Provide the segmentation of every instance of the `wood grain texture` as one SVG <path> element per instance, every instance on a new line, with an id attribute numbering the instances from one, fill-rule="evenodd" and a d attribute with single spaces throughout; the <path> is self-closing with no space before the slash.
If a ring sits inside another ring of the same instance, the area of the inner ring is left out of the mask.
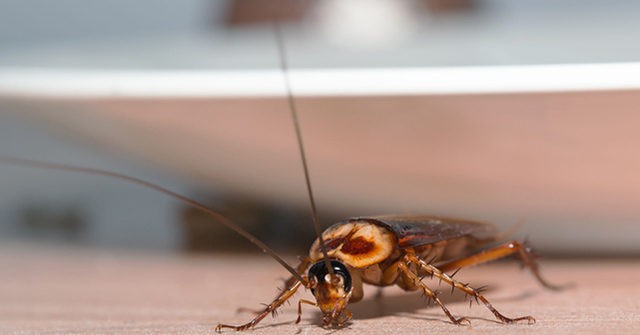
<path id="1" fill-rule="evenodd" d="M 0 334 L 213 334 L 217 322 L 239 323 L 249 319 L 249 315 L 235 313 L 238 307 L 259 308 L 259 303 L 268 302 L 275 294 L 279 279 L 287 273 L 271 260 L 261 256 L 216 255 L 196 257 L 126 251 L 97 251 L 93 249 L 65 249 L 3 243 L 0 249 Z M 448 288 L 442 288 L 442 298 L 455 315 L 468 315 L 472 322 L 471 327 L 452 325 L 437 307 L 427 305 L 418 294 L 403 292 L 395 288 L 384 289 L 381 301 L 373 299 L 377 289 L 367 286 L 364 301 L 350 306 L 355 318 L 350 326 L 334 334 L 386 334 L 400 332 L 406 334 L 506 334 L 521 333 L 558 334 L 640 333 L 640 263 L 636 260 L 542 260 L 542 270 L 549 279 L 559 283 L 574 282 L 576 287 L 560 293 L 543 290 L 525 271 L 519 271 L 514 262 L 505 262 L 462 270 L 456 277 L 474 286 L 489 285 L 486 295 L 498 310 L 509 316 L 533 315 L 538 320 L 535 325 L 499 325 L 484 307 L 474 303 L 471 309 L 459 294 L 450 297 Z M 310 292 L 299 293 L 290 306 L 285 306 L 275 320 L 268 318 L 247 334 L 327 334 L 319 325 L 319 312 L 305 305 L 302 321 L 299 325 L 292 324 L 296 317 L 295 304 L 298 298 L 311 298 Z"/>

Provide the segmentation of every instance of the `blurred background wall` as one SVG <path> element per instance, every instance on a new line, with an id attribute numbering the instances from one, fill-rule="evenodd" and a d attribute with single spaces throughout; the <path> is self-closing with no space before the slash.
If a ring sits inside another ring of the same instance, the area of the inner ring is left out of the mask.
<path id="1" fill-rule="evenodd" d="M 495 221 L 504 229 L 523 220 L 525 233 L 548 254 L 567 255 L 634 255 L 638 253 L 639 185 L 633 171 L 639 167 L 633 130 L 640 120 L 632 113 L 638 96 L 634 91 L 602 96 L 593 94 L 476 97 L 448 100 L 440 97 L 372 99 L 360 97 L 328 100 L 300 97 L 308 121 L 303 127 L 316 179 L 323 222 L 354 215 L 419 212 Z M 301 69 L 475 66 L 636 62 L 640 57 L 639 3 L 630 1 L 358 1 L 239 1 L 25 1 L 3 1 L 0 10 L 0 69 L 8 71 L 43 69 L 70 70 L 99 70 L 125 74 L 129 71 L 226 71 L 279 69 L 271 22 L 273 16 L 283 18 L 291 68 Z M 171 101 L 101 100 L 66 103 L 4 95 L 0 103 L 0 153 L 30 158 L 103 168 L 145 178 L 195 197 L 224 212 L 280 250 L 302 252 L 312 239 L 303 181 L 285 104 L 282 99 Z M 254 250 L 224 228 L 204 223 L 202 217 L 165 196 L 121 182 L 98 177 L 4 166 L 0 171 L 0 240 L 107 247 L 182 250 Z M 515 167 L 491 171 L 479 157 L 496 154 Z M 396 142 L 376 142 L 381 130 L 395 135 Z M 478 154 L 467 169 L 462 169 L 470 152 Z M 444 137 L 417 136 L 432 133 L 438 129 Z M 547 173 L 521 172 L 525 166 Z M 513 148 L 496 150 L 498 142 Z M 541 166 L 531 164 L 552 157 Z M 347 191 L 345 181 L 355 181 Z M 467 141 L 451 142 L 467 135 Z"/>

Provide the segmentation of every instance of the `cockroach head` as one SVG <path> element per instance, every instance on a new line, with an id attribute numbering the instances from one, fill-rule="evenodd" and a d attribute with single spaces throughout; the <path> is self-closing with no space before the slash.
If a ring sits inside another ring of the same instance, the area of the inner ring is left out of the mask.
<path id="1" fill-rule="evenodd" d="M 333 325 L 342 326 L 349 318 L 348 314 L 343 316 L 343 311 L 349 300 L 352 290 L 352 281 L 350 273 L 347 267 L 341 261 L 331 259 L 329 263 L 333 270 L 333 275 L 327 268 L 325 260 L 320 260 L 311 266 L 308 272 L 309 287 L 316 299 L 317 304 L 323 314 L 324 327 L 332 327 Z"/>

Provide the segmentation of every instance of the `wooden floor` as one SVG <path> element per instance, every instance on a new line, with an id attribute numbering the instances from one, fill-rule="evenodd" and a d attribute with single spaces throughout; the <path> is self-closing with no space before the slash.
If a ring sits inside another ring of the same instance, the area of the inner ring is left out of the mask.
<path id="1" fill-rule="evenodd" d="M 217 322 L 238 323 L 248 320 L 250 315 L 235 312 L 238 307 L 259 308 L 261 303 L 270 301 L 286 272 L 270 259 L 260 256 L 221 255 L 201 257 L 135 252 L 102 252 L 91 249 L 64 249 L 10 244 L 0 246 L 0 334 L 213 334 Z M 504 325 L 496 323 L 485 307 L 473 303 L 472 307 L 459 295 L 449 295 L 448 288 L 442 288 L 442 298 L 455 315 L 468 315 L 473 323 L 470 327 L 451 325 L 439 308 L 425 303 L 419 294 L 401 291 L 394 288 L 384 290 L 382 299 L 374 300 L 376 288 L 368 288 L 365 300 L 350 307 L 354 315 L 353 323 L 334 334 L 490 334 L 532 333 L 543 334 L 640 334 L 640 262 L 633 260 L 582 260 L 542 261 L 543 271 L 550 281 L 559 283 L 574 282 L 576 287 L 562 292 L 549 292 L 539 287 L 529 274 L 510 263 L 501 263 L 462 270 L 456 277 L 475 286 L 490 285 L 486 295 L 496 308 L 508 316 L 534 315 L 538 322 L 533 325 Z M 311 296 L 308 291 L 297 295 L 291 305 L 284 307 L 276 319 L 266 318 L 251 334 L 328 334 L 319 325 L 319 312 L 311 306 L 304 306 L 302 323 L 295 325 L 297 298 Z"/>

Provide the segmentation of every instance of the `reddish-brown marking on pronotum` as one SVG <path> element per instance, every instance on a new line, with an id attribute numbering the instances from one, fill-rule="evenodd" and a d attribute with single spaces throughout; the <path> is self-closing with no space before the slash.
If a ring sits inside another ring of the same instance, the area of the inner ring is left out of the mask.
<path id="1" fill-rule="evenodd" d="M 336 248 L 342 244 L 345 239 L 344 237 L 340 237 L 336 238 L 325 241 L 326 248 L 329 250 L 332 250 Z"/>
<path id="2" fill-rule="evenodd" d="M 347 254 L 355 255 L 362 254 L 366 254 L 372 251 L 375 247 L 375 243 L 368 241 L 364 238 L 360 236 L 348 239 L 347 239 L 340 250 Z"/>

